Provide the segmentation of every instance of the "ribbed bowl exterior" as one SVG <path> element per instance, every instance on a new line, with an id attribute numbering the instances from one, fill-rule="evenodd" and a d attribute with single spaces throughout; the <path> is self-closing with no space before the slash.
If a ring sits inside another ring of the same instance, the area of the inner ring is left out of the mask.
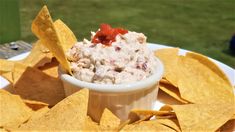
<path id="1" fill-rule="evenodd" d="M 157 97 L 158 89 L 158 82 L 155 82 L 157 83 L 147 88 L 144 88 L 137 91 L 125 92 L 118 93 L 106 92 L 101 92 L 92 90 L 91 89 L 89 94 L 88 115 L 94 120 L 98 122 L 99 122 L 101 116 L 104 109 L 107 108 L 113 112 L 113 114 L 114 114 L 122 120 L 126 120 L 131 109 L 152 109 L 155 101 L 156 101 Z M 66 96 L 68 96 L 80 90 L 81 88 L 63 80 L 64 88 Z"/>

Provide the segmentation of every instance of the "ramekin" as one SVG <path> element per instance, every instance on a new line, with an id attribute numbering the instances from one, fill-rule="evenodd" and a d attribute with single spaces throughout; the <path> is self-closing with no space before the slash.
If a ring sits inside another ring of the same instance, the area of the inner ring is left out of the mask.
<path id="1" fill-rule="evenodd" d="M 110 110 L 118 117 L 122 120 L 127 120 L 130 109 L 152 109 L 155 102 L 157 98 L 158 88 L 159 82 L 163 75 L 164 69 L 162 62 L 157 58 L 158 65 L 156 68 L 156 72 L 152 75 L 145 79 L 137 82 L 128 83 L 124 84 L 98 84 L 81 81 L 70 75 L 64 73 L 60 73 L 60 76 L 63 83 L 66 97 L 78 91 L 83 88 L 89 88 L 89 94 L 88 115 L 95 121 L 99 122 L 101 116 L 104 108 L 108 108 Z"/>

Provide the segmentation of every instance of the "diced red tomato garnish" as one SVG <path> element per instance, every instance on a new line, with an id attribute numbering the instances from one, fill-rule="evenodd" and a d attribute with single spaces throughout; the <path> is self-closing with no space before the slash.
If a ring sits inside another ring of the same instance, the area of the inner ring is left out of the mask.
<path id="1" fill-rule="evenodd" d="M 127 33 L 129 31 L 121 28 L 112 28 L 110 25 L 106 24 L 101 24 L 100 26 L 100 30 L 96 32 L 96 33 L 93 39 L 92 38 L 92 43 L 96 44 L 100 43 L 105 45 L 107 46 L 109 46 L 113 43 L 111 42 L 115 42 L 116 41 L 116 37 L 118 34 L 122 34 L 123 35 Z"/>

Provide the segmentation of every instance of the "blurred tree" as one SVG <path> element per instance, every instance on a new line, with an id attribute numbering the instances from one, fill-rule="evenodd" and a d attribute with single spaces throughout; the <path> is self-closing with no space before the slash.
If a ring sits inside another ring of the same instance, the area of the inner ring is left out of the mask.
<path id="1" fill-rule="evenodd" d="M 19 5 L 19 0 L 0 0 L 0 44 L 2 43 L 14 41 L 20 39 L 20 22 Z"/>

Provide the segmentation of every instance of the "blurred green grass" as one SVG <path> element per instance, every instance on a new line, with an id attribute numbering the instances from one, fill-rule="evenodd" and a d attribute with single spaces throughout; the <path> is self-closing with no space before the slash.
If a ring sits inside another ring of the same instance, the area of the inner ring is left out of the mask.
<path id="1" fill-rule="evenodd" d="M 8 42 L 15 41 L 20 39 L 20 35 L 21 31 L 20 30 L 19 5 L 19 1 L 17 0 L 0 0 L 0 44 L 3 43 Z M 10 27 L 10 31 L 9 29 Z"/>
<path id="2" fill-rule="evenodd" d="M 156 43 L 178 47 L 198 52 L 220 61 L 230 66 L 235 67 L 235 57 L 229 53 L 228 46 L 229 41 L 232 35 L 235 31 L 235 15 L 234 0 L 141 0 L 143 1 L 135 0 L 58 0 L 48 1 L 38 0 L 21 0 L 20 4 L 21 32 L 23 41 L 34 42 L 36 39 L 30 29 L 32 21 L 44 4 L 48 6 L 54 20 L 61 19 L 71 28 L 79 40 L 86 38 L 90 38 L 90 31 L 96 31 L 98 28 L 100 23 L 108 23 L 115 27 L 123 27 L 136 32 L 143 32 L 148 38 L 148 42 Z"/>

